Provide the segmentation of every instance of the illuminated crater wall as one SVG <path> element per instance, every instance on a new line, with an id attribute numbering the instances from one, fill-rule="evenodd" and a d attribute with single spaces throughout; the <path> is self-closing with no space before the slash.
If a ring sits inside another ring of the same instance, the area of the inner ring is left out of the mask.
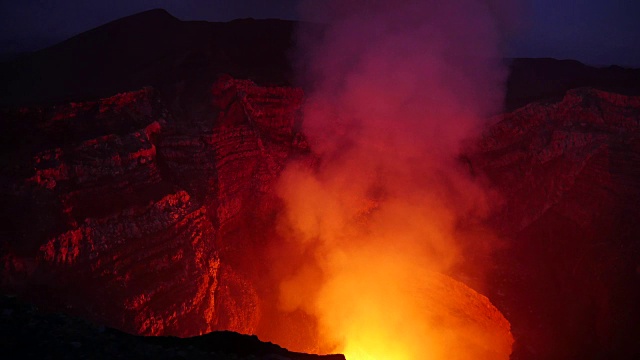
<path id="1" fill-rule="evenodd" d="M 175 117 L 152 87 L 123 93 L 100 100 L 3 110 L 3 231 L 0 253 L 2 290 L 30 297 L 43 306 L 60 309 L 137 334 L 190 336 L 221 328 L 254 334 L 297 350 L 318 352 L 343 351 L 354 357 L 466 356 L 498 358 L 507 356 L 512 346 L 509 325 L 482 294 L 486 294 L 511 322 L 519 358 L 584 358 L 636 352 L 637 312 L 639 185 L 638 98 L 587 89 L 572 90 L 558 103 L 534 104 L 483 123 L 498 108 L 504 70 L 496 60 L 494 13 L 480 3 L 469 2 L 464 9 L 434 3 L 428 15 L 419 3 L 403 2 L 393 8 L 332 5 L 336 22 L 302 52 L 312 57 L 306 77 L 308 93 L 293 87 L 260 87 L 249 81 L 223 77 L 213 86 L 213 103 L 199 104 L 188 119 Z"/>

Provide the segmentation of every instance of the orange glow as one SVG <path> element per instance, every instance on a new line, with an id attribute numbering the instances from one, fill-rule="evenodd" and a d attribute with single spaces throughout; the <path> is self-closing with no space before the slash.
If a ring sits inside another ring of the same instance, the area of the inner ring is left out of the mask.
<path id="1" fill-rule="evenodd" d="M 286 311 L 301 309 L 317 318 L 321 348 L 342 353 L 350 360 L 387 359 L 401 360 L 426 359 L 509 359 L 512 340 L 509 323 L 488 299 L 460 282 L 441 273 L 461 259 L 456 239 L 455 218 L 449 206 L 430 192 L 417 192 L 412 196 L 397 196 L 376 201 L 365 198 L 356 173 L 347 179 L 334 174 L 324 179 L 301 167 L 293 166 L 286 170 L 281 180 L 280 195 L 288 201 L 288 212 L 281 222 L 281 232 L 298 242 L 301 248 L 314 248 L 314 256 L 306 267 L 299 269 L 281 284 L 281 308 Z"/>
<path id="2" fill-rule="evenodd" d="M 464 285 L 450 278 L 435 273 L 430 276 L 421 288 L 396 292 L 385 298 L 369 298 L 361 302 L 361 309 L 347 318 L 351 325 L 347 327 L 344 344 L 339 350 L 350 360 L 387 359 L 403 360 L 426 359 L 508 359 L 511 352 L 512 339 L 509 330 L 509 324 L 487 299 Z M 391 291 L 397 291 L 409 285 L 394 284 L 393 289 L 385 289 Z"/>
<path id="3" fill-rule="evenodd" d="M 454 279 L 461 267 L 475 268 L 474 278 L 482 282 L 482 264 L 468 264 L 465 255 L 472 251 L 487 251 L 475 258 L 488 259 L 495 238 L 482 225 L 495 201 L 458 160 L 462 147 L 479 135 L 487 116 L 499 110 L 505 71 L 502 65 L 499 11 L 485 1 L 470 0 L 451 2 L 415 0 L 391 1 L 339 0 L 313 3 L 330 19 L 320 38 L 301 36 L 302 59 L 309 62 L 307 78 L 312 86 L 304 103 L 302 129 L 318 162 L 287 165 L 280 178 L 276 189 L 285 206 L 278 223 L 280 235 L 290 243 L 279 248 L 281 259 L 293 259 L 289 272 L 280 273 L 280 310 L 304 312 L 317 320 L 321 351 L 344 352 L 348 359 L 407 360 L 423 359 L 446 360 L 508 359 L 512 341 L 508 323 L 487 298 Z"/>

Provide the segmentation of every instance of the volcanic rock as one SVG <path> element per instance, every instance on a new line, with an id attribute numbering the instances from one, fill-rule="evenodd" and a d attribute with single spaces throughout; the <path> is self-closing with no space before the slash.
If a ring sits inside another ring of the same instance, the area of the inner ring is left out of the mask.
<path id="1" fill-rule="evenodd" d="M 292 159 L 312 161 L 309 148 L 299 130 L 302 90 L 285 87 L 260 87 L 249 81 L 219 75 L 222 71 L 279 85 L 290 81 L 286 52 L 291 44 L 292 22 L 243 20 L 224 24 L 182 22 L 162 11 L 153 11 L 106 25 L 0 67 L 3 85 L 2 104 L 41 104 L 2 110 L 0 194 L 3 200 L 1 255 L 2 290 L 16 292 L 39 303 L 137 334 L 191 336 L 222 328 L 249 333 L 261 332 L 271 319 L 261 308 L 264 297 L 273 302 L 274 290 L 254 280 L 271 264 L 264 264 L 264 243 L 272 234 L 279 203 L 270 189 L 282 168 Z M 491 126 L 476 149 L 466 154 L 474 174 L 488 183 L 503 200 L 490 222 L 509 245 L 500 251 L 488 291 L 492 300 L 511 322 L 516 341 L 514 359 L 628 357 L 639 355 L 633 340 L 639 337 L 639 265 L 640 141 L 638 135 L 639 98 L 627 95 L 638 90 L 637 71 L 615 67 L 599 70 L 577 63 L 540 58 L 513 61 L 506 104 L 514 111 L 501 117 Z M 312 330 L 282 320 L 304 338 Z M 578 85 L 618 91 L 626 95 L 587 88 L 565 91 Z"/>
<path id="2" fill-rule="evenodd" d="M 120 92 L 134 91 L 145 86 L 152 86 L 160 90 L 171 102 L 167 104 L 172 110 L 178 109 L 189 112 L 197 99 L 201 100 L 207 89 L 220 73 L 228 73 L 236 77 L 250 78 L 262 83 L 279 84 L 290 82 L 292 76 L 288 52 L 292 45 L 295 22 L 275 19 L 265 20 L 244 19 L 223 23 L 199 21 L 181 21 L 162 9 L 155 9 L 119 19 L 73 37 L 53 46 L 27 55 L 10 62 L 0 64 L 0 105 L 34 105 L 93 100 Z"/>
<path id="3" fill-rule="evenodd" d="M 276 345 L 259 341 L 257 337 L 228 332 L 215 332 L 200 336 L 188 338 L 160 337 L 144 337 L 131 335 L 123 332 L 59 313 L 48 313 L 40 311 L 37 307 L 23 303 L 12 297 L 2 296 L 0 300 L 1 317 L 0 328 L 0 346 L 3 350 L 3 359 L 53 358 L 60 359 L 174 359 L 178 358 L 222 360 L 233 359 L 329 360 L 345 360 L 343 355 L 312 355 L 290 352 Z"/>
<path id="4" fill-rule="evenodd" d="M 22 119 L 34 126 L 30 143 L 19 143 L 5 152 L 2 194 L 8 201 L 2 248 L 2 288 L 35 299 L 46 299 L 44 306 L 67 311 L 136 334 L 190 336 L 218 329 L 230 329 L 247 333 L 264 332 L 265 321 L 274 320 L 261 307 L 270 290 L 252 280 L 267 266 L 260 257 L 279 205 L 270 188 L 286 162 L 294 158 L 309 159 L 309 149 L 298 129 L 302 92 L 293 88 L 259 87 L 249 81 L 223 77 L 215 85 L 211 116 L 189 126 L 176 120 L 151 88 L 96 101 L 4 112 L 16 132 Z M 558 358 L 594 354 L 623 357 L 636 351 L 629 334 L 638 333 L 638 313 L 634 306 L 640 299 L 637 284 L 640 184 L 639 98 L 583 88 L 569 91 L 560 103 L 534 103 L 498 118 L 468 158 L 474 174 L 485 179 L 503 199 L 491 222 L 510 244 L 498 253 L 488 295 L 511 321 L 516 341 L 514 358 Z M 298 320 L 282 320 L 301 334 L 308 332 Z M 55 124 L 71 130 L 57 133 Z"/>
<path id="5" fill-rule="evenodd" d="M 181 21 L 162 9 L 154 9 L 122 18 L 82 33 L 55 45 L 0 64 L 0 106 L 37 105 L 87 101 L 109 96 L 116 93 L 134 91 L 145 86 L 152 86 L 160 91 L 167 100 L 167 106 L 175 113 L 191 119 L 201 116 L 199 104 L 206 100 L 206 90 L 221 73 L 227 73 L 237 78 L 249 78 L 260 84 L 290 85 L 294 83 L 291 54 L 295 44 L 295 30 L 302 23 L 273 19 L 241 19 L 223 23 L 196 21 Z M 505 60 L 509 67 L 506 99 L 507 109 L 511 111 L 541 99 L 560 100 L 567 90 L 579 87 L 591 87 L 627 94 L 640 94 L 640 70 L 614 66 L 597 68 L 571 60 L 519 58 Z"/>
<path id="6" fill-rule="evenodd" d="M 40 140 L 18 150 L 22 154 L 33 153 L 25 167 L 20 157 L 6 159 L 18 172 L 4 180 L 3 195 L 16 204 L 32 204 L 8 217 L 13 224 L 3 237 L 2 286 L 35 299 L 47 293 L 49 306 L 66 308 L 72 313 L 136 334 L 192 336 L 218 329 L 254 333 L 259 320 L 259 306 L 255 286 L 234 268 L 232 260 L 252 246 L 253 239 L 238 235 L 238 229 L 257 216 L 259 200 L 269 194 L 271 185 L 290 154 L 307 150 L 295 141 L 301 137 L 294 128 L 302 98 L 301 90 L 282 88 L 260 88 L 251 82 L 229 79 L 226 91 L 233 93 L 227 107 L 194 130 L 186 131 L 175 122 L 151 89 L 122 94 L 96 101 L 44 108 L 25 109 L 19 116 L 31 118 L 40 133 L 33 136 Z M 68 137 L 49 137 L 57 128 L 52 124 L 71 129 Z"/>
<path id="7" fill-rule="evenodd" d="M 501 290 L 489 295 L 511 320 L 517 341 L 514 356 L 518 358 L 634 358 L 640 351 L 634 341 L 640 333 L 640 312 L 635 304 L 640 303 L 640 277 L 637 270 L 640 259 L 640 170 L 640 97 L 621 95 L 588 88 L 581 88 L 568 91 L 558 103 L 533 103 L 501 117 L 486 133 L 471 161 L 475 171 L 486 176 L 501 198 L 502 204 L 493 218 L 493 224 L 508 241 L 507 248 L 499 250 L 492 288 Z"/>
<path id="8" fill-rule="evenodd" d="M 506 105 L 507 111 L 513 111 L 530 103 L 542 100 L 556 102 L 562 99 L 567 91 L 582 87 L 589 87 L 625 95 L 640 95 L 640 70 L 611 65 L 607 67 L 593 67 L 574 60 L 560 60 L 549 58 L 518 58 L 509 60 L 509 75 L 507 83 Z"/>

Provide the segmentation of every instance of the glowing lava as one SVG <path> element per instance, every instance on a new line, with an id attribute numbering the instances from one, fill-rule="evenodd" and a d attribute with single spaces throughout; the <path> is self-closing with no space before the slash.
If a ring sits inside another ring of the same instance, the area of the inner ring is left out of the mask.
<path id="1" fill-rule="evenodd" d="M 320 320 L 322 342 L 337 344 L 333 351 L 343 353 L 350 360 L 388 359 L 399 360 L 432 359 L 489 360 L 508 359 L 511 352 L 512 339 L 509 323 L 488 299 L 461 283 L 445 275 L 413 268 L 399 259 L 372 262 L 364 255 L 359 261 L 346 263 L 341 273 L 328 280 L 318 296 L 314 309 Z"/>
<path id="2" fill-rule="evenodd" d="M 398 188 L 387 187 L 386 197 L 377 201 L 366 200 L 368 182 L 360 182 L 358 176 L 340 177 L 331 171 L 327 177 L 301 167 L 292 166 L 285 171 L 281 179 L 280 195 L 288 201 L 288 210 L 281 224 L 281 232 L 288 234 L 300 248 L 299 254 L 308 254 L 306 263 L 281 284 L 281 306 L 284 311 L 302 310 L 316 318 L 319 326 L 320 348 L 345 354 L 348 359 L 391 359 L 395 360 L 438 359 L 493 360 L 510 358 L 512 340 L 509 323 L 487 298 L 458 281 L 441 273 L 460 260 L 458 240 L 465 238 L 457 229 L 457 220 L 450 205 L 432 194 L 436 182 L 422 192 L 413 188 L 411 195 Z M 351 168 L 340 165 L 337 169 Z"/>
<path id="3" fill-rule="evenodd" d="M 350 318 L 351 325 L 346 336 L 344 347 L 340 351 L 350 360 L 390 359 L 397 360 L 436 359 L 487 359 L 509 359 L 513 340 L 509 330 L 509 324 L 499 311 L 493 307 L 487 298 L 477 293 L 463 284 L 443 275 L 434 273 L 429 275 L 428 282 L 418 289 L 406 289 L 406 294 L 392 293 L 385 299 L 367 299 L 368 304 Z M 387 304 L 397 300 L 399 296 L 410 295 L 400 304 Z"/>

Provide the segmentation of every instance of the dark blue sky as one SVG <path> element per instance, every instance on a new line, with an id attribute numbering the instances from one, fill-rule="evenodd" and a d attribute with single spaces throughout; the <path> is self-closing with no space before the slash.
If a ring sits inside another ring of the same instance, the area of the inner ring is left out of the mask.
<path id="1" fill-rule="evenodd" d="M 164 8 L 177 17 L 183 20 L 225 21 L 244 17 L 296 19 L 296 5 L 299 0 L 118 0 L 105 1 L 84 0 L 0 0 L 0 53 L 23 51 L 51 45 L 79 33 L 118 18 L 153 8 Z M 511 38 L 509 56 L 570 58 L 596 65 L 618 64 L 628 66 L 640 67 L 640 0 L 528 0 L 529 4 L 522 12 L 522 30 Z"/>

